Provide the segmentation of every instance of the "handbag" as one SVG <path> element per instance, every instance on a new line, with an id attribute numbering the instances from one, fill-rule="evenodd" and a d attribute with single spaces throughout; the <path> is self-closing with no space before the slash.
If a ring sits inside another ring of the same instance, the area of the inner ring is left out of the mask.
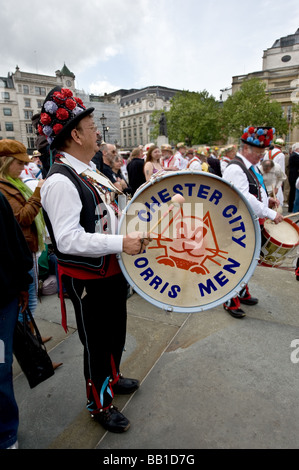
<path id="1" fill-rule="evenodd" d="M 33 388 L 50 377 L 54 375 L 54 371 L 52 362 L 42 341 L 41 336 L 30 310 L 27 308 L 25 312 L 23 312 L 23 320 L 21 321 L 17 320 L 13 341 L 13 352 L 22 370 L 28 381 L 30 388 Z M 30 322 L 34 331 L 32 331 L 28 322 Z"/>

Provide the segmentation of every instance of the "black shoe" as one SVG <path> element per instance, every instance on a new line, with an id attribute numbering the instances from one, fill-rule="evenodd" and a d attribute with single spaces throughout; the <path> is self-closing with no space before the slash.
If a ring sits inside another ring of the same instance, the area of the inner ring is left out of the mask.
<path id="1" fill-rule="evenodd" d="M 94 413 L 91 413 L 91 417 L 96 421 L 100 423 L 105 429 L 111 432 L 117 433 L 121 433 L 126 431 L 130 428 L 130 423 L 128 419 L 120 412 L 118 410 L 115 406 L 111 405 L 108 409 L 98 411 Z"/>
<path id="2" fill-rule="evenodd" d="M 246 315 L 246 313 L 241 309 L 240 308 L 232 309 L 227 306 L 225 305 L 227 304 L 223 304 L 223 308 L 232 316 L 236 318 L 244 318 Z"/>
<path id="3" fill-rule="evenodd" d="M 258 299 L 253 297 L 247 298 L 248 299 L 240 297 L 239 298 L 240 302 L 243 304 L 249 305 L 253 306 L 251 305 L 256 305 L 258 303 Z"/>
<path id="4" fill-rule="evenodd" d="M 135 379 L 128 378 L 124 378 L 120 373 L 119 378 L 119 380 L 112 386 L 114 394 L 130 394 L 136 391 L 139 387 L 139 381 Z"/>

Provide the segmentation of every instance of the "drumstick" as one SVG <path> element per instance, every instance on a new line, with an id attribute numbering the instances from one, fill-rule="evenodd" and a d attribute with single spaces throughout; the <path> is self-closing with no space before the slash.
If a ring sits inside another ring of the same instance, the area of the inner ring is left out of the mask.
<path id="1" fill-rule="evenodd" d="M 283 217 L 284 219 L 287 218 L 295 216 L 298 216 L 299 214 L 299 212 L 295 212 L 297 213 L 292 213 L 287 215 Z"/>
<path id="2" fill-rule="evenodd" d="M 168 209 L 162 216 L 155 224 L 150 230 L 150 232 L 153 232 L 166 216 L 174 207 L 174 206 L 176 203 L 181 205 L 182 204 L 185 202 L 185 198 L 182 196 L 178 194 L 177 194 L 171 198 L 172 203 Z"/>

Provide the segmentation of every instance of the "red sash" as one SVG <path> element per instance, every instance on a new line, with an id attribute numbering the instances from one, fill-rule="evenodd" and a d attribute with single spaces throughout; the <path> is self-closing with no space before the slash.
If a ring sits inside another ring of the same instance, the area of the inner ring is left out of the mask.
<path id="1" fill-rule="evenodd" d="M 62 266 L 58 261 L 58 268 L 59 290 L 59 294 L 61 309 L 62 320 L 61 323 L 66 333 L 68 331 L 67 322 L 66 308 L 63 294 L 62 279 L 62 275 L 66 275 L 73 278 L 82 280 L 93 279 L 102 279 L 99 274 L 95 274 L 88 272 L 83 269 L 80 269 L 67 266 Z M 103 278 L 106 278 L 117 274 L 121 272 L 116 256 L 117 255 L 110 255 L 110 261 L 108 269 Z"/>

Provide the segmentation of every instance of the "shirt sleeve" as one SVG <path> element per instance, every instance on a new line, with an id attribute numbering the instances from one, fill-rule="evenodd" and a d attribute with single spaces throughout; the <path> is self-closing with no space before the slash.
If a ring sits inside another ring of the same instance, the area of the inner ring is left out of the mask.
<path id="1" fill-rule="evenodd" d="M 69 179 L 62 175 L 53 175 L 47 179 L 41 189 L 42 206 L 47 213 L 51 222 L 57 247 L 60 252 L 66 254 L 73 254 L 77 256 L 99 257 L 111 254 L 121 253 L 123 248 L 123 235 L 92 233 L 87 233 L 80 224 L 80 213 L 82 208 L 82 204 L 77 189 Z"/>
<path id="2" fill-rule="evenodd" d="M 245 198 L 248 202 L 256 216 L 260 218 L 268 218 L 274 220 L 277 214 L 276 212 L 268 207 L 268 198 L 265 190 L 261 188 L 262 201 L 259 201 L 254 195 L 249 192 L 249 183 L 246 175 L 242 169 L 236 164 L 228 165 L 223 174 L 223 179 L 229 182 L 242 193 Z"/>

